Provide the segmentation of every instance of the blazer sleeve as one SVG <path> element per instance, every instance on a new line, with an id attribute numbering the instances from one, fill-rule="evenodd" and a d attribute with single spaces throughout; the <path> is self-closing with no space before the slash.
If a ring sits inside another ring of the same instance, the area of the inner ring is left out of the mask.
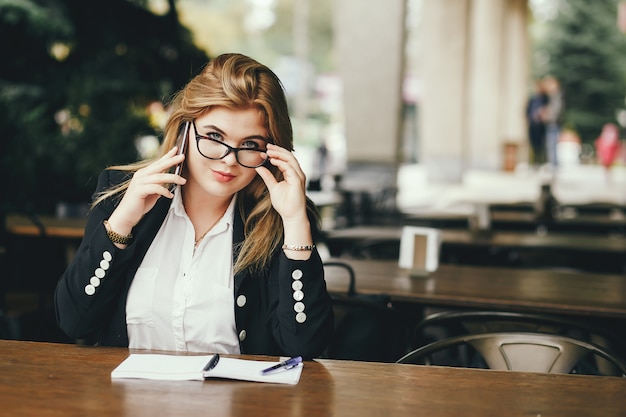
<path id="1" fill-rule="evenodd" d="M 327 291 L 322 261 L 316 248 L 308 260 L 293 260 L 288 258 L 280 248 L 270 269 L 270 279 L 268 284 L 272 287 L 268 293 L 277 295 L 276 306 L 273 318 L 273 329 L 274 337 L 285 353 L 290 356 L 302 356 L 306 358 L 312 358 L 320 355 L 328 344 L 333 333 L 334 323 L 333 311 L 330 297 Z M 314 242 L 319 238 L 319 230 L 315 206 L 309 200 L 309 214 Z"/>
<path id="2" fill-rule="evenodd" d="M 125 250 L 118 249 L 107 236 L 103 221 L 109 217 L 115 207 L 115 201 L 104 201 L 92 209 L 88 215 L 83 239 L 72 261 L 58 282 L 55 293 L 55 309 L 58 326 L 70 337 L 77 339 L 91 339 L 99 334 L 110 322 L 125 284 L 125 269 L 133 257 L 134 249 L 132 242 Z M 123 180 L 126 174 L 104 171 L 99 177 L 96 194 Z"/>
<path id="3" fill-rule="evenodd" d="M 277 287 L 277 307 L 274 313 L 273 322 L 273 329 L 274 337 L 285 353 L 290 356 L 302 356 L 307 359 L 319 356 L 329 343 L 333 331 L 334 321 L 331 300 L 327 292 L 322 262 L 316 249 L 307 261 L 292 260 L 286 257 L 281 249 L 278 259 L 271 272 L 270 285 Z"/>

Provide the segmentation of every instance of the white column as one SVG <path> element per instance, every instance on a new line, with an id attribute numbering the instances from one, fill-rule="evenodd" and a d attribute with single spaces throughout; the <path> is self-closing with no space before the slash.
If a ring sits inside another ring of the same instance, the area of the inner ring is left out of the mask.
<path id="1" fill-rule="evenodd" d="M 419 113 L 420 163 L 426 167 L 429 178 L 437 180 L 459 181 L 467 169 L 499 170 L 503 168 L 505 143 L 524 144 L 526 138 L 524 113 L 528 69 L 527 0 L 423 0 L 420 70 L 423 87 Z"/>
<path id="2" fill-rule="evenodd" d="M 504 47 L 504 41 L 502 37 L 505 3 L 509 0 L 473 0 L 470 17 L 471 27 L 469 34 L 471 44 L 469 48 L 468 89 L 467 113 L 469 122 L 467 128 L 466 135 L 469 151 L 469 167 L 476 169 L 500 169 L 502 157 L 501 142 L 499 129 L 502 122 L 503 109 L 502 104 L 503 91 L 501 91 L 502 79 L 502 54 Z"/>
<path id="3" fill-rule="evenodd" d="M 467 82 L 466 78 L 468 63 L 468 22 L 469 0 L 424 0 L 422 12 L 420 64 L 419 73 L 422 79 L 423 89 L 419 104 L 419 162 L 425 166 L 429 177 L 434 180 L 459 180 L 465 167 L 465 148 L 467 129 Z"/>
<path id="4" fill-rule="evenodd" d="M 503 53 L 503 66 L 502 83 L 499 89 L 503 92 L 502 102 L 504 111 L 500 128 L 500 136 L 503 141 L 516 144 L 518 148 L 517 161 L 528 161 L 528 144 L 526 122 L 524 115 L 527 99 L 530 68 L 530 45 L 528 31 L 528 0 L 508 0 L 504 18 L 504 31 L 503 36 L 505 47 Z"/>
<path id="5" fill-rule="evenodd" d="M 338 0 L 334 2 L 335 12 L 335 42 L 339 71 L 343 84 L 344 116 L 348 163 L 359 162 L 378 162 L 395 164 L 400 132 L 401 100 L 404 54 L 404 0 Z"/>
<path id="6" fill-rule="evenodd" d="M 295 119 L 299 122 L 299 126 L 303 126 L 308 114 L 308 90 L 310 79 L 306 64 L 309 60 L 309 33 L 308 29 L 309 11 L 309 0 L 293 0 L 293 35 L 294 53 L 298 60 L 301 72 L 295 95 L 293 114 Z"/>

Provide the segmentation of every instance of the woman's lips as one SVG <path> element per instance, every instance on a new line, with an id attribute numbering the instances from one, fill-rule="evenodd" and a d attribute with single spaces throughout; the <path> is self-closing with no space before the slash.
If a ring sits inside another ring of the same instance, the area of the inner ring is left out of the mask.
<path id="1" fill-rule="evenodd" d="M 234 175 L 226 172 L 216 171 L 212 171 L 213 174 L 217 181 L 222 182 L 228 182 L 234 179 L 235 177 Z"/>

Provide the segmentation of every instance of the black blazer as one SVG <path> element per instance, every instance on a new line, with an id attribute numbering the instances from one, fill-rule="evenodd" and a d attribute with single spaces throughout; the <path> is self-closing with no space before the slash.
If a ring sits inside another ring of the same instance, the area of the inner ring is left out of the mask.
<path id="1" fill-rule="evenodd" d="M 135 273 L 166 216 L 171 200 L 162 197 L 150 212 L 146 214 L 133 230 L 134 239 L 124 250 L 119 249 L 108 238 L 103 223 L 115 209 L 117 201 L 110 199 L 97 205 L 88 215 L 84 237 L 72 261 L 58 283 L 55 294 L 55 305 L 58 325 L 71 338 L 97 341 L 100 345 L 128 346 L 125 311 L 128 292 Z M 273 255 L 269 267 L 260 272 L 242 271 L 234 277 L 234 304 L 236 325 L 242 354 L 255 354 L 297 356 L 312 358 L 322 353 L 330 339 L 333 328 L 333 315 L 330 298 L 326 290 L 322 262 L 316 249 L 307 261 L 289 260 L 279 248 Z M 96 192 L 101 191 L 128 178 L 128 173 L 106 170 L 100 175 Z M 233 233 L 233 247 L 243 240 L 243 223 L 239 210 L 235 210 Z M 304 310 L 299 314 L 294 308 L 296 302 L 292 285 L 294 279 L 302 282 Z M 234 259 L 238 254 L 233 250 Z"/>

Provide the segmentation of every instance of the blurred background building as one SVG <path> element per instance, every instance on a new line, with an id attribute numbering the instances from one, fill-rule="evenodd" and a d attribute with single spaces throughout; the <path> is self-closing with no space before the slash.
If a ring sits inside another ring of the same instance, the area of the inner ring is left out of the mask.
<path id="1" fill-rule="evenodd" d="M 322 188 L 334 187 L 333 177 L 349 180 L 352 172 L 370 181 L 365 172 L 394 183 L 399 168 L 417 164 L 423 174 L 433 181 L 460 182 L 467 170 L 512 171 L 526 166 L 529 151 L 524 112 L 534 78 L 550 74 L 560 79 L 566 102 L 563 129 L 581 145 L 576 161 L 595 164 L 592 144 L 605 123 L 626 124 L 624 2 L 616 0 L 428 0 L 151 0 L 113 0 L 98 6 L 77 0 L 26 0 L 0 3 L 0 35 L 13 41 L 2 43 L 0 110 L 1 161 L 7 211 L 55 212 L 59 202 L 86 203 L 95 187 L 94 178 L 103 167 L 149 156 L 158 147 L 168 99 L 213 55 L 233 51 L 245 53 L 271 66 L 283 81 L 289 97 L 295 131 L 296 150 L 307 173 Z"/>

